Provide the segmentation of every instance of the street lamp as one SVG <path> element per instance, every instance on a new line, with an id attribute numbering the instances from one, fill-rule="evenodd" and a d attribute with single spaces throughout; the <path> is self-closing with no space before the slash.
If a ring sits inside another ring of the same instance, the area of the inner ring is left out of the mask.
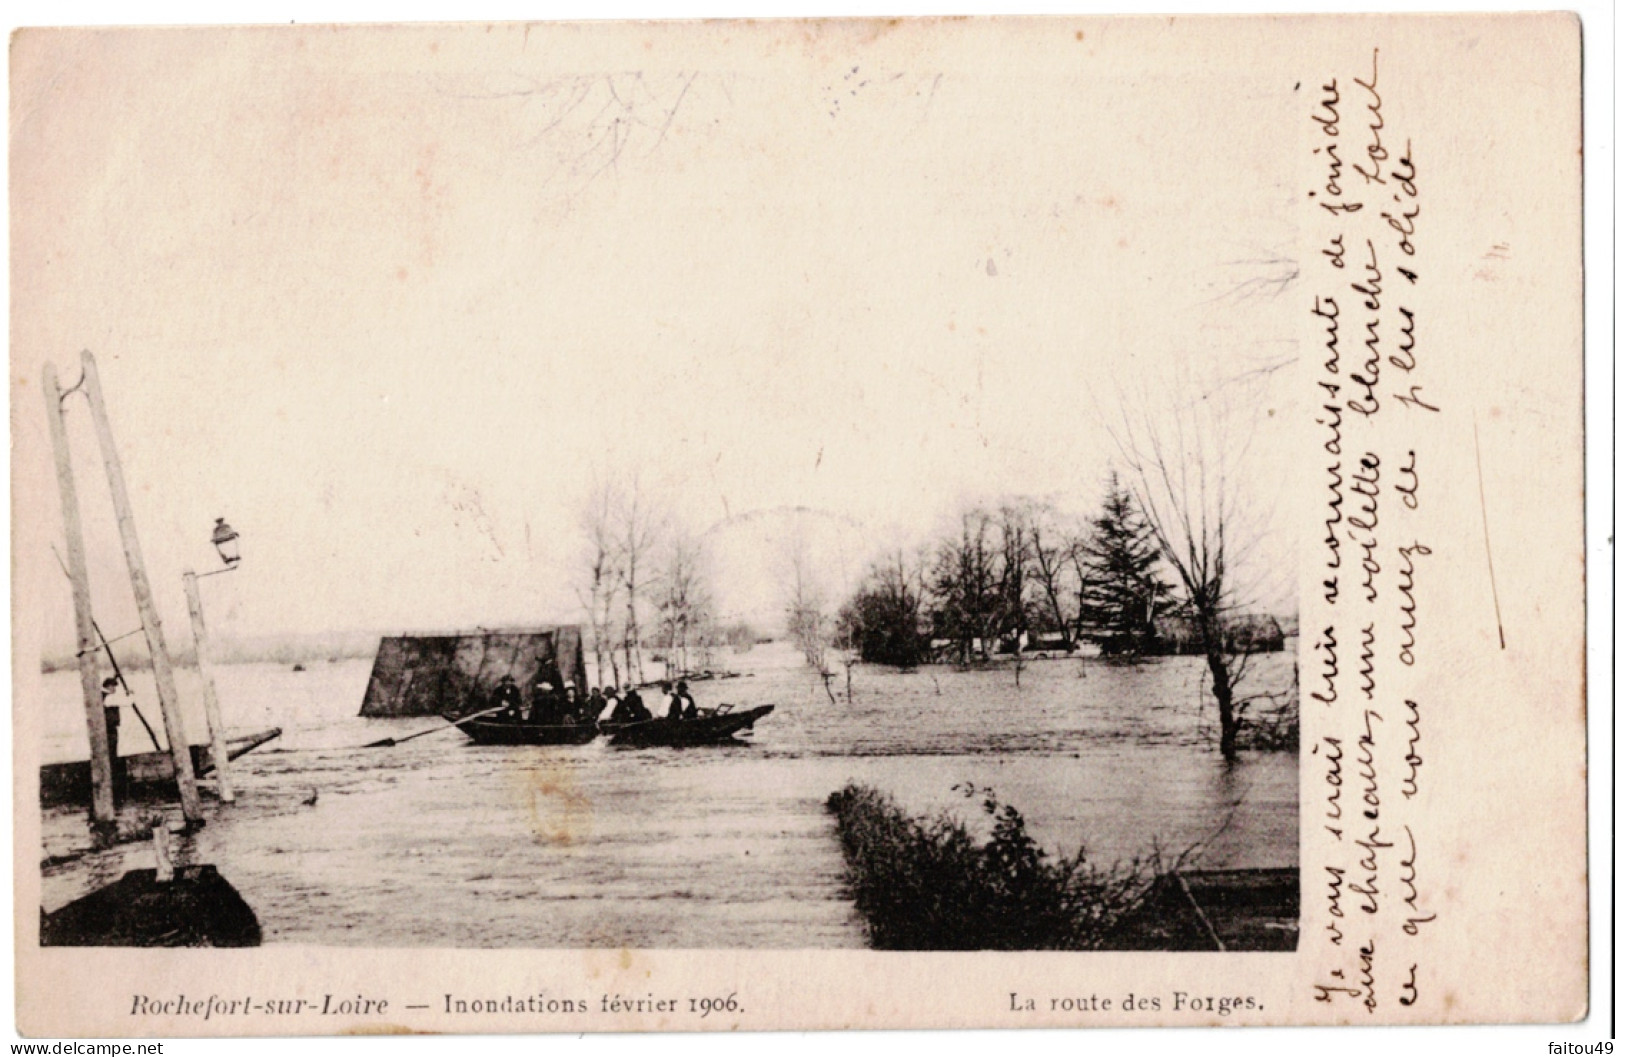
<path id="1" fill-rule="evenodd" d="M 203 690 L 206 718 L 210 734 L 215 775 L 221 800 L 228 803 L 236 799 L 227 773 L 228 753 L 225 732 L 208 657 L 208 640 L 197 582 L 201 578 L 235 571 L 240 560 L 239 535 L 223 518 L 217 518 L 210 538 L 225 567 L 202 575 L 186 569 L 182 576 L 190 612 L 199 672 Z"/>
<path id="2" fill-rule="evenodd" d="M 216 518 L 211 540 L 226 566 L 234 567 L 241 558 L 239 547 L 239 534 L 222 518 Z"/>

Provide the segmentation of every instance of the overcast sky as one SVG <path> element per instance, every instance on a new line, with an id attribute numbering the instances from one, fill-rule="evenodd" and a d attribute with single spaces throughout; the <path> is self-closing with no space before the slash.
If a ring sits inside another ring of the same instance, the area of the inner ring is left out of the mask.
<path id="1" fill-rule="evenodd" d="M 969 34 L 953 27 L 783 24 L 712 31 L 704 26 L 110 33 L 22 36 L 13 55 L 13 394 L 19 583 L 49 642 L 71 641 L 69 594 L 48 551 L 61 532 L 37 378 L 48 358 L 72 385 L 81 347 L 97 353 L 151 571 L 168 622 L 184 621 L 179 570 L 212 567 L 207 532 L 222 514 L 243 533 L 244 568 L 208 585 L 212 618 L 225 634 L 574 620 L 578 512 L 593 477 L 637 475 L 695 533 L 748 513 L 806 506 L 856 528 L 851 549 L 921 538 L 965 502 L 1012 494 L 1055 495 L 1079 510 L 1095 502 L 1114 447 L 1104 427 L 1125 391 L 1180 403 L 1226 379 L 1291 357 L 1303 307 L 1295 285 L 1298 107 L 1286 74 L 1220 66 L 1163 25 L 1054 22 Z M 118 544 L 82 401 L 68 403 L 98 604 L 109 626 L 134 625 Z M 1237 411 L 1262 432 L 1248 479 L 1261 509 L 1275 504 L 1287 370 L 1247 387 Z M 767 596 L 761 584 L 730 587 L 743 606 Z M 1267 551 L 1277 562 L 1293 553 L 1275 526 Z"/>

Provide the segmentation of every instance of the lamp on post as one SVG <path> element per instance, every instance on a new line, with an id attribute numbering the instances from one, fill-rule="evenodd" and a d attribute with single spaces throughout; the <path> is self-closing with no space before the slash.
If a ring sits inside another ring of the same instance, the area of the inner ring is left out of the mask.
<path id="1" fill-rule="evenodd" d="M 222 518 L 216 518 L 211 540 L 226 566 L 234 568 L 241 559 L 239 544 L 239 534 Z"/>
<path id="2" fill-rule="evenodd" d="M 197 582 L 199 578 L 235 571 L 241 559 L 238 533 L 222 518 L 217 518 L 210 538 L 225 567 L 200 575 L 188 570 L 182 575 L 189 607 L 212 750 L 213 766 L 221 801 L 229 803 L 235 799 L 227 772 L 228 753 L 224 728 L 212 674 L 209 667 L 206 629 Z"/>

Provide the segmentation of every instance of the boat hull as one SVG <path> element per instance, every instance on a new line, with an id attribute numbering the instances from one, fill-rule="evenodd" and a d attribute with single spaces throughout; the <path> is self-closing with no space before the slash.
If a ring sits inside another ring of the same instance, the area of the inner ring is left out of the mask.
<path id="1" fill-rule="evenodd" d="M 733 743 L 734 735 L 753 726 L 755 722 L 773 711 L 774 705 L 764 705 L 738 712 L 720 713 L 682 720 L 660 718 L 642 722 L 606 727 L 612 745 L 631 747 L 682 747 Z"/>
<path id="2" fill-rule="evenodd" d="M 590 723 L 571 725 L 541 725 L 495 720 L 472 720 L 460 724 L 459 728 L 478 745 L 580 745 L 591 741 L 598 736 L 598 728 Z"/>
<path id="3" fill-rule="evenodd" d="M 145 798 L 173 793 L 175 780 L 174 761 L 168 752 L 149 752 L 119 758 L 125 772 L 121 795 L 130 798 Z M 43 806 L 90 803 L 92 791 L 91 767 L 88 759 L 43 765 L 40 769 L 40 797 Z M 227 737 L 227 760 L 234 760 L 281 735 L 281 728 L 270 728 L 265 730 Z M 191 745 L 190 749 L 194 774 L 200 778 L 213 770 L 213 755 L 209 745 Z"/>

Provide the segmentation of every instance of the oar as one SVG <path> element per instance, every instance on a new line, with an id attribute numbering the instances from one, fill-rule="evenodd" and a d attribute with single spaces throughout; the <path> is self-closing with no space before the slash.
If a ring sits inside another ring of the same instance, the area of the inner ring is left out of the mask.
<path id="1" fill-rule="evenodd" d="M 131 707 L 144 728 L 155 750 L 162 751 L 152 727 L 134 701 L 133 692 L 126 681 L 109 642 L 93 618 L 92 625 L 111 664 L 115 676 L 127 695 L 129 695 Z"/>
<path id="2" fill-rule="evenodd" d="M 399 739 L 387 738 L 364 745 L 362 748 L 374 748 L 391 747 L 414 739 L 423 736 L 459 726 L 475 719 L 505 710 L 508 706 L 502 705 L 471 714 L 454 721 L 444 726 L 418 732 Z"/>

